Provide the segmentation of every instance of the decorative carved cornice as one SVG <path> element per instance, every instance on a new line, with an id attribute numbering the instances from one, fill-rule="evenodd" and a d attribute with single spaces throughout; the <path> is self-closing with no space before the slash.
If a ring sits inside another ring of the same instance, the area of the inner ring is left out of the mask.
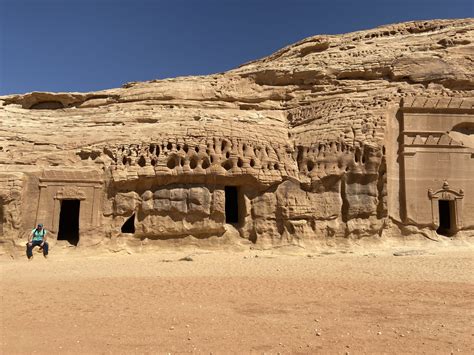
<path id="1" fill-rule="evenodd" d="M 64 186 L 64 187 L 57 191 L 57 192 L 54 197 L 54 199 L 60 200 L 71 199 L 80 200 L 84 200 L 86 199 L 86 195 L 84 191 L 83 191 L 79 188 L 72 186 Z"/>
<path id="2" fill-rule="evenodd" d="M 419 131 L 403 131 L 404 145 L 407 146 L 418 146 L 435 147 L 433 146 L 454 148 L 464 147 L 462 143 L 455 140 L 450 137 L 448 132 L 429 131 L 425 132 Z"/>
<path id="3" fill-rule="evenodd" d="M 441 189 L 434 191 L 432 189 L 428 189 L 428 195 L 430 199 L 449 200 L 462 199 L 464 196 L 464 191 L 463 189 L 459 189 L 458 191 L 451 189 L 447 180 L 445 180 Z"/>
<path id="4" fill-rule="evenodd" d="M 444 97 L 430 98 L 414 96 L 403 98 L 402 105 L 402 110 L 406 112 L 418 112 L 422 113 L 427 112 L 448 111 L 451 113 L 474 113 L 474 98 L 469 97 L 467 98 L 458 98 Z"/>

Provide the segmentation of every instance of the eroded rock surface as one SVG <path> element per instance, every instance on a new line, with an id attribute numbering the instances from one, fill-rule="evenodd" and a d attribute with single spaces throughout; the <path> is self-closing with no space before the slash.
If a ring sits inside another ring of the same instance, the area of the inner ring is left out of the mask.
<path id="1" fill-rule="evenodd" d="M 62 235 L 67 241 L 60 214 L 64 200 L 80 200 L 80 212 L 70 211 L 79 221 L 80 245 L 93 240 L 156 240 L 191 236 L 202 238 L 222 236 L 232 224 L 243 238 L 262 245 L 300 244 L 308 245 L 332 238 L 382 236 L 385 230 L 410 225 L 447 235 L 471 234 L 474 227 L 474 94 L 474 19 L 409 22 L 341 35 L 323 35 L 311 37 L 283 49 L 270 56 L 221 74 L 130 83 L 121 88 L 89 93 L 33 93 L 0 97 L 0 236 L 5 241 L 21 239 L 34 224 L 41 222 L 55 235 Z M 133 229 L 123 232 L 126 221 Z"/>

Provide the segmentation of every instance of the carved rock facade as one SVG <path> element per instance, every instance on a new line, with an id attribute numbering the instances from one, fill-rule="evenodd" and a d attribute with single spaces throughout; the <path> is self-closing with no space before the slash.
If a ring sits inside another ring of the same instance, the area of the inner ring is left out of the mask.
<path id="1" fill-rule="evenodd" d="M 119 240 L 128 245 L 145 245 L 163 240 L 226 241 L 227 232 L 238 233 L 241 238 L 262 246 L 326 244 L 335 240 L 382 236 L 391 231 L 421 231 L 450 236 L 472 235 L 474 228 L 474 84 L 473 45 L 474 20 L 468 19 L 402 23 L 344 35 L 311 37 L 267 57 L 222 74 L 126 84 L 123 88 L 91 93 L 33 93 L 0 97 L 0 239 L 4 245 L 17 244 L 36 223 L 44 223 L 55 239 L 79 245 L 113 245 Z"/>

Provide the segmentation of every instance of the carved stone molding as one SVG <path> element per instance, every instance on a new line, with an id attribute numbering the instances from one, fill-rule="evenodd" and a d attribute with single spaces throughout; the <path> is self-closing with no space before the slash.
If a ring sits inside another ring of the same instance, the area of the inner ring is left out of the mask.
<path id="1" fill-rule="evenodd" d="M 59 200 L 76 199 L 74 200 L 84 200 L 86 199 L 86 195 L 84 191 L 83 192 L 80 188 L 73 186 L 65 186 L 58 190 L 54 197 L 54 199 Z"/>
<path id="2" fill-rule="evenodd" d="M 453 206 L 454 210 L 452 211 L 454 218 L 452 219 L 453 225 L 450 229 L 454 232 L 462 228 L 462 202 L 464 197 L 464 193 L 463 189 L 455 190 L 450 188 L 449 182 L 445 180 L 441 189 L 434 191 L 431 189 L 428 190 L 428 196 L 431 200 L 432 216 L 433 224 L 435 228 L 439 228 L 439 212 L 438 201 L 441 200 L 449 201 L 453 201 Z"/>
<path id="3" fill-rule="evenodd" d="M 461 188 L 457 191 L 450 188 L 448 181 L 444 181 L 442 188 L 436 191 L 434 193 L 432 189 L 428 189 L 428 194 L 430 199 L 446 200 L 450 200 L 461 199 L 464 197 L 464 192 Z"/>
<path id="4" fill-rule="evenodd" d="M 474 110 L 474 98 L 462 98 L 440 97 L 430 97 L 432 98 L 417 96 L 411 96 L 403 99 L 402 106 L 403 111 L 408 112 L 429 112 L 446 111 L 464 113 L 472 113 Z"/>

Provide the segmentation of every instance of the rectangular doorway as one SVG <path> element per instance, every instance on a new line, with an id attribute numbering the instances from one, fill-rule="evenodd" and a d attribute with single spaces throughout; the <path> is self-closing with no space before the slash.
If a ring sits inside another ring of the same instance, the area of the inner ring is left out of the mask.
<path id="1" fill-rule="evenodd" d="M 447 200 L 438 200 L 439 214 L 439 228 L 437 229 L 437 233 L 443 235 L 447 236 L 451 235 L 454 225 L 455 218 L 454 209 L 454 205 L 453 201 Z"/>
<path id="2" fill-rule="evenodd" d="M 225 216 L 227 224 L 235 224 L 239 223 L 239 199 L 238 190 L 236 186 L 225 186 Z"/>
<path id="3" fill-rule="evenodd" d="M 79 224 L 80 200 L 62 200 L 61 203 L 60 216 L 59 221 L 58 240 L 67 240 L 71 244 L 77 246 L 79 239 Z"/>

